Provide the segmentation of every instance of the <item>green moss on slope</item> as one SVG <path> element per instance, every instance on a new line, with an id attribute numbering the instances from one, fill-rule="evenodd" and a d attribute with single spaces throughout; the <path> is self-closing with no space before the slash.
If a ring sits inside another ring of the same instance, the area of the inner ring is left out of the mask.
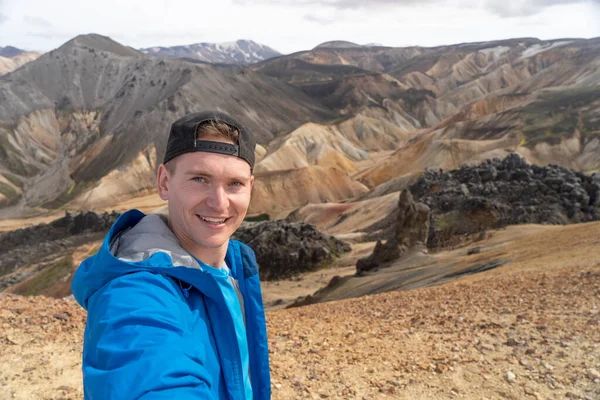
<path id="1" fill-rule="evenodd" d="M 45 269 L 26 281 L 25 281 L 16 288 L 15 293 L 28 296 L 33 296 L 43 294 L 44 291 L 68 277 L 75 269 L 72 257 L 70 256 L 65 256 L 57 261 L 55 264 Z"/>

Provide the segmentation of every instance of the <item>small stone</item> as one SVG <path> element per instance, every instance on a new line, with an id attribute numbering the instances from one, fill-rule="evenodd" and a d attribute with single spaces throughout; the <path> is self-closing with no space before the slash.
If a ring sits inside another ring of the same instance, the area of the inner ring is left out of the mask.
<path id="1" fill-rule="evenodd" d="M 529 386 L 525 386 L 524 390 L 525 394 L 533 396 L 535 396 L 535 392 L 534 389 Z"/>
<path id="2" fill-rule="evenodd" d="M 513 338 L 509 338 L 505 344 L 508 346 L 514 347 L 519 345 L 519 342 Z"/>
<path id="3" fill-rule="evenodd" d="M 567 354 L 563 351 L 561 351 L 556 355 L 560 358 L 567 358 Z"/>
<path id="4" fill-rule="evenodd" d="M 519 361 L 519 363 L 523 366 L 529 366 L 530 364 L 529 360 L 525 359 L 526 358 L 521 358 Z"/>
<path id="5" fill-rule="evenodd" d="M 483 343 L 479 346 L 481 350 L 485 350 L 489 352 L 491 352 L 495 351 L 495 350 L 494 346 L 486 343 Z"/>
<path id="6" fill-rule="evenodd" d="M 283 386 L 279 383 L 278 383 L 274 385 L 276 389 L 279 389 Z"/>
<path id="7" fill-rule="evenodd" d="M 578 395 L 571 392 L 567 392 L 565 395 L 566 398 L 573 399 L 581 399 L 582 397 Z"/>
<path id="8" fill-rule="evenodd" d="M 517 377 L 516 376 L 512 371 L 508 371 L 505 376 L 506 381 L 510 383 L 514 383 L 515 382 Z"/>
<path id="9" fill-rule="evenodd" d="M 596 370 L 592 368 L 591 368 L 587 370 L 587 375 L 590 380 L 595 381 L 596 379 L 600 379 L 600 373 Z"/>
<path id="10" fill-rule="evenodd" d="M 386 386 L 384 386 L 379 389 L 379 390 L 381 393 L 390 394 L 395 394 L 396 390 L 394 387 Z"/>
<path id="11" fill-rule="evenodd" d="M 63 313 L 57 313 L 52 316 L 56 319 L 67 321 L 69 320 L 69 316 Z"/>

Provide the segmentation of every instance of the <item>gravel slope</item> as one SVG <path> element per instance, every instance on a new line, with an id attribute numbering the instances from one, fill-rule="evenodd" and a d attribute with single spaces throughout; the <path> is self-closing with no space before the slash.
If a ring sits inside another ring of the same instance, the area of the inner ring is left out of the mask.
<path id="1" fill-rule="evenodd" d="M 599 399 L 600 395 L 600 260 L 597 243 L 599 223 L 555 228 L 538 234 L 527 242 L 539 244 L 530 252 L 545 252 L 546 257 L 532 258 L 480 274 L 465 277 L 441 286 L 383 294 L 268 313 L 274 399 L 324 398 L 337 399 L 553 399 Z M 0 299 L 0 399 L 81 399 L 80 353 L 85 314 L 73 301 L 42 298 L 27 298 L 4 294 Z M 570 249 L 572 256 L 566 257 L 565 248 Z"/>

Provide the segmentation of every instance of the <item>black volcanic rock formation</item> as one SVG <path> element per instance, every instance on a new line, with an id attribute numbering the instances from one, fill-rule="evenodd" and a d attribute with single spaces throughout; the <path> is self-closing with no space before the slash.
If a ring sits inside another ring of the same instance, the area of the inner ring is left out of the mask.
<path id="1" fill-rule="evenodd" d="M 315 270 L 326 266 L 344 252 L 350 251 L 349 245 L 333 237 L 324 235 L 313 226 L 305 223 L 288 223 L 279 220 L 262 222 L 252 225 L 243 226 L 234 234 L 234 238 L 247 244 L 255 251 L 260 271 L 261 280 L 276 280 L 288 278 L 301 273 Z"/>
<path id="2" fill-rule="evenodd" d="M 94 240 L 99 240 L 108 230 L 114 221 L 118 218 L 119 214 L 115 212 L 102 214 L 89 211 L 78 213 L 72 213 L 66 212 L 65 216 L 47 224 L 43 223 L 31 227 L 0 233 L 0 292 L 10 286 L 18 283 L 28 278 L 37 272 L 52 266 L 55 259 L 61 256 L 71 254 L 74 248 Z M 20 269 L 33 265 L 37 265 L 34 271 L 24 271 Z"/>
<path id="3" fill-rule="evenodd" d="M 116 212 L 102 214 L 88 211 L 77 213 L 66 212 L 65 216 L 47 224 L 43 223 L 31 227 L 0 233 L 0 292 L 10 286 L 22 281 L 52 265 L 57 257 L 71 255 L 75 247 L 97 240 L 103 237 L 120 214 Z M 310 271 L 326 266 L 341 254 L 351 249 L 347 244 L 329 236 L 323 235 L 314 226 L 303 223 L 286 223 L 282 221 L 269 221 L 260 223 L 244 223 L 235 234 L 234 238 L 246 243 L 255 251 L 260 270 L 261 280 L 274 280 L 288 278 L 303 272 Z M 25 270 L 32 265 L 36 265 L 35 271 Z"/>
<path id="4" fill-rule="evenodd" d="M 489 229 L 504 227 L 508 225 L 532 223 L 539 224 L 563 224 L 595 221 L 600 219 L 600 174 L 588 175 L 555 165 L 542 167 L 528 164 L 514 152 L 503 160 L 488 160 L 477 166 L 465 166 L 457 170 L 447 172 L 439 171 L 426 171 L 423 175 L 410 189 L 415 199 L 427 205 L 432 211 L 432 216 L 428 242 L 429 247 L 445 246 L 455 241 L 458 236 L 470 235 Z"/>
<path id="5" fill-rule="evenodd" d="M 378 241 L 371 255 L 358 261 L 356 268 L 358 274 L 374 269 L 385 263 L 399 258 L 408 249 L 415 246 L 425 246 L 428 238 L 429 228 L 430 210 L 426 205 L 414 201 L 413 197 L 409 190 L 403 190 L 399 196 L 398 209 L 395 222 L 390 236 L 385 243 Z"/>

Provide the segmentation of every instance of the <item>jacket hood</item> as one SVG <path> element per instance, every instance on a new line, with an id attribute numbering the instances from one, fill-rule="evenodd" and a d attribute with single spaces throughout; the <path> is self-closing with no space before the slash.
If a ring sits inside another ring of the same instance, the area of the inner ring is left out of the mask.
<path id="1" fill-rule="evenodd" d="M 109 282 L 116 278 L 129 273 L 155 268 L 190 267 L 202 270 L 202 266 L 185 250 L 181 247 L 177 239 L 161 216 L 153 214 L 147 216 L 137 210 L 132 210 L 121 216 L 110 229 L 97 253 L 84 261 L 78 269 L 73 279 L 72 290 L 75 298 L 80 305 L 87 309 L 88 299 L 98 290 Z"/>

